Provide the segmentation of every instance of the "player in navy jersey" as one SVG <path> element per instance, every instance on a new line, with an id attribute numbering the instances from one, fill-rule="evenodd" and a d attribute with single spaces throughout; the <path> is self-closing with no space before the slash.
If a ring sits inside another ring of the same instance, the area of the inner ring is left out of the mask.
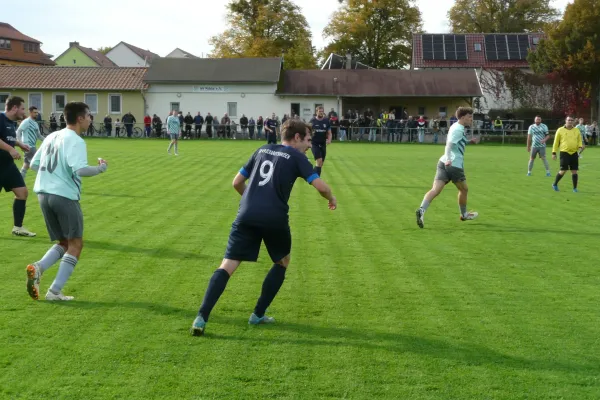
<path id="1" fill-rule="evenodd" d="M 264 123 L 265 134 L 267 139 L 267 144 L 277 144 L 277 127 L 278 123 L 274 112 L 271 117 L 272 118 L 267 118 Z"/>
<path id="2" fill-rule="evenodd" d="M 310 121 L 313 133 L 312 144 L 312 152 L 315 159 L 316 168 L 315 169 L 316 172 L 320 177 L 321 173 L 322 167 L 326 157 L 326 145 L 330 144 L 332 139 L 331 125 L 329 119 L 325 117 L 324 108 L 320 106 L 316 108 L 317 116 Z"/>
<path id="3" fill-rule="evenodd" d="M 291 243 L 291 236 L 288 218 L 288 201 L 294 184 L 297 178 L 301 177 L 314 187 L 328 202 L 329 209 L 336 210 L 337 201 L 327 184 L 315 173 L 305 154 L 311 144 L 311 127 L 300 120 L 287 120 L 282 127 L 282 145 L 267 144 L 257 150 L 234 178 L 233 187 L 242 197 L 237 216 L 232 226 L 224 258 L 219 268 L 212 275 L 201 306 L 191 329 L 192 335 L 199 336 L 203 334 L 211 312 L 225 288 L 230 277 L 243 261 L 257 262 L 261 243 L 264 242 L 270 257 L 274 263 L 263 282 L 261 294 L 249 319 L 249 324 L 255 325 L 274 322 L 274 318 L 265 315 L 266 310 L 273 300 L 283 283 L 290 259 Z"/>

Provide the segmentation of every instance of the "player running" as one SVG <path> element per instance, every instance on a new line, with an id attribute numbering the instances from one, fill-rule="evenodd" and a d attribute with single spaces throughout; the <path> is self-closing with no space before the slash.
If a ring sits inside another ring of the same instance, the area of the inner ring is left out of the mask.
<path id="1" fill-rule="evenodd" d="M 452 125 L 449 131 L 444 155 L 439 160 L 437 167 L 437 171 L 432 188 L 425 196 L 419 209 L 416 210 L 416 214 L 417 224 L 420 228 L 424 228 L 424 215 L 431 202 L 442 192 L 446 184 L 452 181 L 459 190 L 458 201 L 461 221 L 472 220 L 478 217 L 478 212 L 467 212 L 467 200 L 468 188 L 464 171 L 464 154 L 467 143 L 478 143 L 475 139 L 468 140 L 465 134 L 465 126 L 472 126 L 473 116 L 473 109 L 466 107 L 459 107 L 455 114 L 458 121 Z"/>
<path id="2" fill-rule="evenodd" d="M 46 295 L 46 301 L 69 301 L 75 298 L 63 294 L 62 289 L 73 272 L 80 257 L 83 245 L 83 216 L 79 202 L 81 194 L 81 177 L 95 176 L 106 171 L 107 167 L 106 161 L 99 159 L 99 166 L 88 166 L 86 143 L 81 137 L 87 130 L 91 122 L 89 108 L 84 102 L 70 102 L 65 105 L 64 111 L 67 127 L 51 134 L 45 139 L 32 161 L 31 168 L 37 172 L 34 190 L 38 195 L 38 199 L 50 239 L 59 242 L 50 248 L 41 260 L 27 266 L 27 291 L 34 300 L 39 300 L 39 285 L 42 274 L 60 259 L 59 270 Z"/>
<path id="3" fill-rule="evenodd" d="M 242 261 L 257 262 L 261 243 L 264 242 L 270 257 L 274 263 L 264 281 L 261 294 L 249 319 L 249 324 L 255 325 L 274 322 L 274 318 L 265 315 L 266 310 L 274 299 L 283 283 L 290 260 L 291 238 L 288 213 L 289 209 L 288 202 L 294 183 L 298 177 L 303 178 L 317 190 L 328 202 L 329 209 L 336 210 L 337 202 L 328 185 L 315 173 L 305 154 L 311 144 L 311 131 L 308 125 L 298 120 L 287 120 L 282 127 L 282 145 L 267 144 L 257 150 L 234 178 L 233 185 L 236 191 L 242 196 L 237 216 L 232 226 L 224 258 L 219 268 L 213 273 L 197 316 L 193 323 L 191 330 L 192 335 L 199 336 L 203 334 L 211 312 L 224 290 L 230 278 Z"/>
<path id="4" fill-rule="evenodd" d="M 527 139 L 527 150 L 530 154 L 530 159 L 528 165 L 528 169 L 527 176 L 531 176 L 531 173 L 533 166 L 537 154 L 541 158 L 546 169 L 546 176 L 549 177 L 551 176 L 549 165 L 546 156 L 546 143 L 550 137 L 547 126 L 543 124 L 540 116 L 536 116 L 533 124 L 529 127 Z"/>
<path id="5" fill-rule="evenodd" d="M 315 170 L 318 175 L 321 176 L 322 167 L 326 157 L 326 145 L 330 144 L 332 139 L 331 125 L 329 119 L 325 117 L 324 107 L 320 106 L 316 108 L 317 116 L 310 121 L 313 130 L 312 147 L 311 149 L 314 157 L 316 166 Z"/>

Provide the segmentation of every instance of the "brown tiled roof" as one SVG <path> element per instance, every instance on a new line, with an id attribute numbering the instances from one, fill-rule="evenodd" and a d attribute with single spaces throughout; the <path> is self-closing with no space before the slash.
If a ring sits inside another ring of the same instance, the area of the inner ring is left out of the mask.
<path id="1" fill-rule="evenodd" d="M 39 44 L 42 43 L 37 40 L 23 34 L 9 24 L 7 23 L 0 22 L 0 37 L 10 39 L 23 41 L 37 43 Z"/>
<path id="2" fill-rule="evenodd" d="M 74 90 L 140 90 L 145 87 L 143 79 L 147 68 L 93 67 L 40 67 L 18 66 L 0 66 L 0 89 L 51 89 Z"/>
<path id="3" fill-rule="evenodd" d="M 283 72 L 283 77 L 278 94 L 287 95 L 333 96 L 356 97 L 473 97 L 482 96 L 481 88 L 474 69 L 445 71 L 429 70 L 416 71 L 412 70 L 360 69 L 356 70 L 288 70 Z"/>
<path id="4" fill-rule="evenodd" d="M 10 52 L 5 50 L 0 50 L 0 61 L 5 60 L 17 61 L 22 62 L 51 66 L 57 65 L 45 54 L 41 50 L 37 53 L 26 53 L 26 58 L 25 56 L 21 57 L 15 56 Z"/>
<path id="5" fill-rule="evenodd" d="M 487 60 L 485 54 L 485 33 L 479 33 L 475 34 L 456 34 L 456 36 L 465 36 L 467 47 L 467 60 L 423 60 L 422 34 L 413 34 L 413 47 L 412 68 L 481 68 L 492 69 L 515 68 L 529 68 L 529 63 L 525 60 Z M 525 33 L 522 35 L 529 35 L 530 49 L 534 51 L 537 46 L 533 42 L 533 38 L 542 38 L 544 35 L 540 33 Z M 481 51 L 475 51 L 475 43 L 481 44 Z M 505 35 L 512 35 L 509 32 Z"/>
<path id="6" fill-rule="evenodd" d="M 150 64 L 154 58 L 159 58 L 160 56 L 148 50 L 144 50 L 138 47 L 132 45 L 125 42 L 121 42 L 129 48 L 141 58 L 144 59 Z"/>
<path id="7" fill-rule="evenodd" d="M 117 65 L 113 62 L 104 54 L 99 51 L 88 48 L 79 45 L 75 46 L 78 48 L 85 54 L 94 61 L 100 66 L 107 67 L 116 67 Z"/>

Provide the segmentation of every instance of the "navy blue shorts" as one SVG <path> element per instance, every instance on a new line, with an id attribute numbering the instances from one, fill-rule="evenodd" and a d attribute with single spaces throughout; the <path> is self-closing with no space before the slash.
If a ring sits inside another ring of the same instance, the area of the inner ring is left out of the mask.
<path id="1" fill-rule="evenodd" d="M 261 226 L 253 225 L 242 222 L 235 221 L 232 225 L 224 258 L 233 260 L 257 262 L 262 240 L 263 241 L 271 258 L 274 263 L 279 261 L 291 253 L 291 234 L 289 226 L 287 224 L 279 226 L 275 225 L 268 226 Z"/>
<path id="2" fill-rule="evenodd" d="M 0 192 L 3 188 L 7 192 L 9 192 L 16 188 L 20 188 L 26 186 L 23 178 L 17 166 L 13 163 L 6 166 L 0 167 Z"/>
<path id="3" fill-rule="evenodd" d="M 324 142 L 323 144 L 313 143 L 312 146 L 312 152 L 315 160 L 322 158 L 324 162 L 325 161 L 326 155 L 326 145 Z"/>

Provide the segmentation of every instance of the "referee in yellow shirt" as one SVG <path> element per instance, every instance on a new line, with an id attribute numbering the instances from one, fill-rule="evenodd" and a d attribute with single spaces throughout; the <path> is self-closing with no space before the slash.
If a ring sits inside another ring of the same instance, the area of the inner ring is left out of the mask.
<path id="1" fill-rule="evenodd" d="M 556 161 L 557 155 L 557 151 L 560 151 L 560 170 L 556 176 L 554 184 L 552 186 L 555 191 L 559 191 L 558 183 L 563 177 L 567 170 L 571 169 L 573 185 L 573 192 L 577 192 L 578 178 L 578 167 L 579 155 L 578 151 L 583 150 L 583 144 L 580 130 L 574 126 L 574 119 L 571 117 L 567 117 L 565 126 L 558 129 L 555 136 L 552 152 L 552 159 Z"/>

